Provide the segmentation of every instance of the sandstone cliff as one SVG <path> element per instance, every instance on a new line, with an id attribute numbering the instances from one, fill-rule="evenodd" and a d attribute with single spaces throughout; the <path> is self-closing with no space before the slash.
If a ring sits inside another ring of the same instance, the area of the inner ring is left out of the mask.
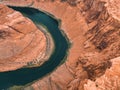
<path id="1" fill-rule="evenodd" d="M 23 17 L 23 15 L 18 12 L 11 9 L 6 6 L 0 4 L 0 71 L 3 71 L 14 70 L 22 67 L 28 65 L 29 62 L 33 61 L 37 61 L 37 58 L 41 57 L 42 58 L 43 58 L 46 51 L 46 38 L 44 34 L 27 18 Z"/>
<path id="2" fill-rule="evenodd" d="M 120 83 L 119 68 L 120 60 L 119 58 L 115 59 L 113 58 L 119 57 L 120 53 L 120 18 L 119 13 L 120 9 L 120 1 L 118 0 L 33 0 L 21 1 L 21 4 L 13 1 L 14 0 L 6 0 L 2 2 L 2 3 L 6 4 L 23 6 L 23 2 L 26 6 L 31 5 L 26 3 L 29 2 L 27 1 L 32 2 L 31 7 L 33 7 L 44 10 L 54 15 L 58 18 L 61 19 L 62 23 L 61 27 L 65 32 L 70 40 L 72 44 L 72 46 L 70 49 L 68 57 L 66 62 L 49 75 L 32 84 L 31 86 L 36 90 L 120 90 L 119 85 L 120 87 L 119 81 Z"/>

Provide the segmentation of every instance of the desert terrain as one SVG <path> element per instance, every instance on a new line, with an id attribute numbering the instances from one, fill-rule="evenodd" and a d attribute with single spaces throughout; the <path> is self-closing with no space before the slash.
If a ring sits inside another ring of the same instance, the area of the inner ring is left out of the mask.
<path id="1" fill-rule="evenodd" d="M 32 7 L 48 12 L 53 15 L 57 18 L 61 20 L 61 29 L 65 32 L 69 39 L 72 44 L 70 50 L 69 49 L 69 54 L 65 63 L 60 66 L 55 70 L 53 72 L 37 81 L 30 86 L 25 87 L 25 89 L 31 88 L 35 90 L 120 90 L 120 36 L 120 1 L 118 0 L 20 0 L 15 2 L 14 0 L 2 0 L 1 3 L 6 5 L 17 6 L 27 6 Z"/>
<path id="2" fill-rule="evenodd" d="M 49 45 L 47 45 L 46 39 L 47 39 L 43 32 L 37 28 L 31 20 L 25 17 L 21 14 L 18 12 L 11 9 L 4 5 L 0 4 L 0 70 L 1 72 L 6 71 L 15 70 L 19 68 L 21 68 L 27 66 L 31 66 L 35 64 L 41 64 L 47 60 L 49 55 L 46 55 L 46 49 Z M 51 51 L 53 47 L 52 43 L 51 43 L 50 49 L 51 48 L 50 52 Z M 52 38 L 51 40 L 50 42 L 52 42 L 52 41 Z"/>

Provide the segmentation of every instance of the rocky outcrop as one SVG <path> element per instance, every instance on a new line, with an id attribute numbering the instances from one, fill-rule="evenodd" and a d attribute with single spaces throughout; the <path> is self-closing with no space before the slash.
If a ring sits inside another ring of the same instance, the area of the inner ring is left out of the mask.
<path id="1" fill-rule="evenodd" d="M 29 62 L 35 61 L 38 62 L 43 62 L 45 61 L 40 61 L 40 59 L 45 57 L 46 47 L 46 39 L 45 35 L 28 19 L 29 18 L 23 17 L 23 15 L 18 12 L 11 9 L 6 6 L 0 4 L 0 71 L 4 71 L 13 70 L 20 68 L 24 66 L 26 66 L 30 63 Z M 38 60 L 39 58 L 39 61 Z"/>
<path id="2" fill-rule="evenodd" d="M 50 90 L 102 90 L 110 90 L 112 85 L 115 87 L 111 90 L 119 90 L 119 75 L 115 73 L 113 73 L 110 71 L 112 67 L 116 67 L 116 64 L 114 64 L 114 58 L 118 57 L 120 54 L 120 41 L 119 43 L 120 37 L 119 30 L 120 28 L 119 23 L 120 25 L 119 14 L 119 7 L 120 3 L 119 0 L 40 0 L 42 1 L 36 0 L 32 0 L 35 2 L 30 6 L 32 7 L 44 10 L 54 15 L 62 21 L 61 26 L 61 27 L 65 32 L 69 38 L 72 44 L 69 53 L 67 60 L 64 64 L 59 67 L 52 73 L 39 80 L 31 85 L 35 90 L 41 90 L 39 89 Z M 19 5 L 10 0 L 6 3 L 8 4 L 13 5 Z M 117 67 L 112 70 L 113 72 L 116 68 L 116 71 L 120 69 L 118 64 Z M 110 87 L 105 85 L 109 82 Z M 102 87 L 104 88 L 99 89 L 95 87 Z M 23 2 L 21 2 L 20 6 L 21 6 Z M 115 62 L 119 64 L 120 63 L 115 61 Z M 114 81 L 114 84 L 111 82 Z M 96 82 L 99 82 L 97 85 Z M 7 2 L 3 2 L 4 4 Z M 111 74 L 113 75 L 109 75 L 109 73 Z M 101 82 L 98 81 L 102 80 Z M 113 59 L 113 61 L 110 60 Z M 93 85 L 93 87 L 90 86 Z M 117 77 L 112 77 L 115 76 Z M 104 82 L 106 83 L 101 83 Z"/>
<path id="3" fill-rule="evenodd" d="M 104 75 L 98 78 L 94 81 L 88 80 L 86 84 L 84 86 L 84 90 L 119 90 L 120 88 L 120 72 L 119 74 L 120 70 L 120 57 L 116 57 L 118 58 L 115 58 L 111 60 L 112 64 L 111 68 L 106 71 Z"/>

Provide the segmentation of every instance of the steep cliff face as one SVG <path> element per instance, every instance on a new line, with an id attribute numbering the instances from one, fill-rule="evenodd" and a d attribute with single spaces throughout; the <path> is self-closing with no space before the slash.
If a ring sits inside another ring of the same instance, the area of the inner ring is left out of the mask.
<path id="1" fill-rule="evenodd" d="M 62 3 L 58 2 L 52 2 L 51 4 L 55 5 L 52 7 L 49 2 L 48 6 L 52 8 L 48 9 L 45 5 L 41 4 L 39 4 L 45 6 L 43 7 L 45 8 L 40 7 L 43 9 L 48 11 L 52 13 L 62 20 L 62 27 L 68 35 L 71 40 L 73 44 L 72 49 L 71 47 L 70 53 L 68 57 L 68 61 L 65 64 L 69 72 L 69 74 L 59 75 L 57 74 L 61 67 L 60 67 L 54 72 L 49 76 L 44 79 L 51 78 L 51 80 L 49 83 L 53 83 L 47 85 L 51 85 L 45 89 L 48 90 L 48 89 L 55 90 L 85 90 L 86 88 L 84 84 L 90 79 L 91 80 L 95 81 L 95 80 L 99 82 L 100 79 L 98 80 L 95 79 L 105 74 L 106 75 L 106 70 L 112 66 L 112 61 L 111 63 L 110 59 L 120 56 L 119 46 L 120 48 L 119 37 L 120 39 L 119 30 L 120 26 L 119 28 L 120 23 L 119 19 L 115 18 L 117 17 L 117 12 L 113 14 L 111 8 L 117 9 L 118 8 L 110 7 L 111 2 L 107 2 L 98 0 L 91 0 L 75 1 L 69 0 L 67 1 Z M 36 85 L 36 86 L 40 87 L 42 84 L 41 82 L 47 83 L 49 82 L 44 82 L 47 80 L 42 79 L 32 86 Z M 110 77 L 112 78 L 111 80 L 107 75 L 109 82 L 112 82 L 112 81 L 114 75 Z M 110 87 L 108 87 L 104 85 L 103 87 L 108 89 L 106 90 L 108 90 L 112 87 L 112 83 Z M 68 76 L 72 75 L 71 79 L 67 80 L 66 79 L 67 75 Z M 117 89 L 119 85 L 114 85 L 114 89 L 112 90 L 117 90 Z M 91 87 L 88 83 L 88 85 L 87 90 Z M 106 82 L 106 79 L 102 79 L 103 82 Z M 116 80 L 115 78 L 114 83 L 118 84 Z M 64 7 L 63 11 L 59 8 Z M 61 81 L 60 77 L 58 76 L 63 76 Z M 57 73 L 56 77 L 53 75 Z M 66 81 L 68 80 L 65 84 L 64 80 Z M 97 87 L 95 90 L 99 90 Z M 37 8 L 39 5 L 36 4 Z M 61 12 L 56 12 L 58 10 Z M 100 90 L 104 90 L 103 88 Z M 61 71 L 64 72 L 65 70 Z M 56 87 L 59 86 L 59 88 Z M 66 76 L 65 78 L 63 77 Z"/>
<path id="2" fill-rule="evenodd" d="M 31 85 L 35 90 L 41 90 L 39 89 L 48 90 L 111 90 L 111 89 L 112 85 L 114 86 L 112 90 L 119 90 L 119 77 L 120 79 L 119 72 L 119 58 L 117 58 L 117 62 L 114 58 L 119 57 L 120 53 L 120 41 L 119 43 L 120 37 L 120 20 L 119 11 L 120 1 L 118 0 L 40 0 L 33 0 L 33 4 L 30 6 L 32 7 L 44 10 L 54 15 L 62 21 L 61 26 L 62 29 L 64 30 L 68 37 L 71 41 L 72 45 L 70 49 L 68 57 L 66 62 L 55 70 L 54 72 Z M 21 4 L 17 4 L 11 0 L 2 3 L 7 4 L 14 5 L 18 5 L 22 6 L 22 4 L 23 3 L 28 3 L 26 1 L 22 2 L 21 3 Z M 109 82 L 109 86 L 105 85 Z"/>
<path id="3" fill-rule="evenodd" d="M 86 84 L 84 84 L 84 90 L 119 90 L 120 88 L 120 57 L 116 57 L 118 58 L 111 59 L 112 65 L 110 69 L 106 70 L 105 74 L 98 78 L 94 81 L 88 80 Z"/>
<path id="4" fill-rule="evenodd" d="M 102 68 L 100 64 L 100 66 L 101 70 L 98 69 L 98 72 L 104 71 L 106 66 L 109 67 L 111 66 L 111 63 L 108 61 L 111 59 L 119 56 L 120 54 L 119 48 L 120 43 L 119 41 L 120 37 L 119 33 L 120 27 L 119 28 L 120 22 L 118 19 L 114 18 L 115 15 L 112 14 L 109 8 L 113 8 L 111 7 L 106 7 L 109 6 L 109 2 L 104 2 L 99 0 L 93 1 L 92 0 L 90 1 L 86 0 L 82 3 L 84 3 L 83 7 L 81 7 L 81 12 L 85 13 L 84 14 L 85 20 L 87 24 L 89 29 L 88 30 L 85 34 L 86 39 L 85 43 L 85 47 L 88 51 L 96 53 L 95 56 L 97 57 L 95 57 L 97 59 L 96 62 L 93 61 L 94 57 L 93 55 L 91 58 L 89 56 L 87 60 L 91 62 L 89 63 L 95 63 L 100 62 L 100 63 L 103 62 L 102 65 L 103 63 Z M 90 68 L 89 70 L 92 70 L 92 72 L 95 71 Z M 106 6 L 105 8 L 105 3 L 107 3 Z M 99 67 L 99 64 L 96 66 Z M 91 75 L 94 76 L 94 73 Z M 91 76 L 90 77 L 91 79 Z M 90 60 L 89 59 L 90 58 Z"/>
<path id="5" fill-rule="evenodd" d="M 44 55 L 46 51 L 46 38 L 42 32 L 27 18 L 23 17 L 23 15 L 18 12 L 15 11 L 11 9 L 6 6 L 0 4 L 0 71 L 3 71 L 14 70 L 18 68 L 22 67 L 29 64 L 27 63 L 31 61 L 36 61 L 38 57 L 42 56 L 40 57 L 44 56 Z"/>
<path id="6" fill-rule="evenodd" d="M 104 75 L 99 78 L 98 78 L 94 81 L 96 82 L 88 80 L 87 82 L 88 83 L 84 85 L 84 90 L 119 90 L 119 71 L 120 57 L 119 59 L 120 53 L 120 40 L 119 42 L 120 37 L 119 33 L 120 31 L 120 27 L 119 10 L 120 1 L 118 0 L 114 0 L 109 1 L 109 0 L 105 2 L 104 0 L 100 1 L 97 0 L 93 2 L 92 1 L 88 2 L 86 0 L 85 5 L 86 7 L 88 4 L 89 8 L 90 9 L 85 10 L 86 15 L 85 16 L 86 21 L 89 26 L 89 28 L 86 34 L 85 34 L 87 37 L 87 43 L 89 42 L 91 46 L 88 47 L 88 48 L 97 50 L 97 51 L 101 57 L 102 58 L 96 60 L 100 60 L 100 62 L 104 61 L 108 61 L 107 65 L 104 65 L 103 66 L 101 70 L 103 71 L 105 70 L 105 66 L 107 66 L 111 69 L 107 69 Z M 97 76 L 98 74 L 99 76 L 100 71 L 98 68 Z M 90 7 L 90 3 L 92 2 L 92 4 Z M 118 57 L 119 58 L 117 58 L 114 57 Z M 99 67 L 99 65 L 96 66 Z M 93 69 L 92 73 L 94 71 Z M 94 76 L 94 74 L 91 75 Z M 90 70 L 92 70 L 91 68 Z"/>
<path id="7" fill-rule="evenodd" d="M 86 11 L 86 21 L 89 26 L 90 29 L 88 31 L 85 35 L 87 36 L 87 40 L 91 43 L 92 43 L 92 44 L 97 51 L 98 49 L 98 52 L 104 54 L 105 57 L 110 59 L 111 58 L 116 57 L 114 56 L 118 56 L 120 55 L 119 48 L 120 43 L 119 42 L 120 35 L 119 34 L 120 25 L 120 21 L 113 17 L 113 15 L 111 15 L 107 9 L 108 8 L 103 5 L 106 3 L 102 2 L 99 2 L 95 1 L 94 3 L 93 1 L 93 6 L 89 7 L 91 8 Z M 86 3 L 85 6 L 87 6 Z M 88 3 L 90 3 L 89 1 Z M 94 26 L 93 24 L 94 22 Z"/>

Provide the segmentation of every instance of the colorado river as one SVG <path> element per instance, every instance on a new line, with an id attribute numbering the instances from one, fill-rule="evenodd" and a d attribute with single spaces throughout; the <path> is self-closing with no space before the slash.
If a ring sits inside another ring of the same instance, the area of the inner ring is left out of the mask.
<path id="1" fill-rule="evenodd" d="M 62 61 L 63 59 L 64 61 L 66 54 L 67 56 L 67 51 L 69 47 L 68 41 L 67 40 L 63 34 L 62 35 L 60 28 L 59 30 L 59 25 L 58 21 L 48 15 L 43 12 L 40 11 L 36 9 L 31 8 L 19 7 L 14 7 L 13 9 L 17 10 L 18 11 L 19 11 L 30 19 L 37 25 L 37 24 L 41 24 L 41 23 L 45 26 L 46 26 L 54 41 L 55 47 L 53 54 L 51 56 L 48 61 L 43 64 L 42 66 L 33 68 L 23 68 L 13 71 L 5 72 L 1 72 L 0 75 L 0 90 L 7 90 L 5 89 L 15 85 L 24 85 L 32 82 L 46 75 L 47 74 L 48 74 L 54 70 Z"/>

